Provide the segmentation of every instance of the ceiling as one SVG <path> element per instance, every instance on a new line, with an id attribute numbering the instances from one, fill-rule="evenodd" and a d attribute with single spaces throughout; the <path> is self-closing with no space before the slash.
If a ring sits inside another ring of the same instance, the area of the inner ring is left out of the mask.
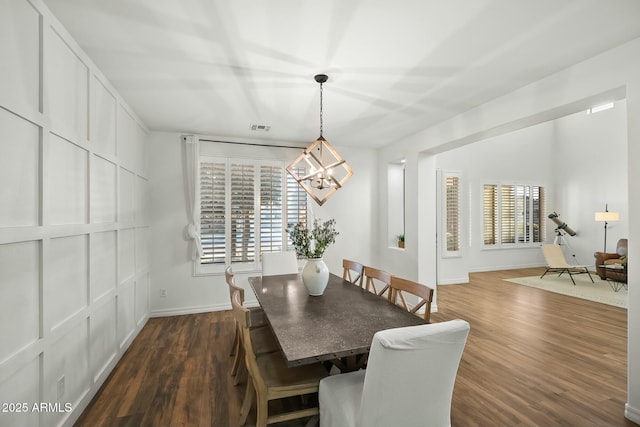
<path id="1" fill-rule="evenodd" d="M 312 77 L 320 72 L 330 75 L 324 86 L 324 135 L 334 146 L 379 147 L 416 132 L 634 38 L 640 37 L 640 0 L 327 0 L 323 2 L 300 0 L 43 0 L 133 109 L 150 129 L 221 137 L 261 139 L 276 142 L 311 142 L 319 135 L 319 86 Z M 252 124 L 271 126 L 268 132 L 250 130 Z"/>

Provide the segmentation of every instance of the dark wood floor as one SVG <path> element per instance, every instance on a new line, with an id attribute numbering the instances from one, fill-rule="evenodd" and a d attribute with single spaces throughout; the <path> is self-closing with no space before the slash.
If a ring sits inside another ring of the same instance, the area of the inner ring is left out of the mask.
<path id="1" fill-rule="evenodd" d="M 470 274 L 470 284 L 438 287 L 438 312 L 431 315 L 434 322 L 463 317 L 471 324 L 471 330 L 458 373 L 452 404 L 452 427 L 493 426 L 637 426 L 623 417 L 626 398 L 626 310 L 510 283 L 501 279 L 539 274 L 539 268 Z M 233 337 L 233 323 L 229 312 L 213 313 L 150 319 L 75 426 L 237 426 L 240 402 L 244 386 L 234 387 L 228 379 L 230 345 Z M 254 411 L 249 417 L 248 425 L 256 420 Z"/>

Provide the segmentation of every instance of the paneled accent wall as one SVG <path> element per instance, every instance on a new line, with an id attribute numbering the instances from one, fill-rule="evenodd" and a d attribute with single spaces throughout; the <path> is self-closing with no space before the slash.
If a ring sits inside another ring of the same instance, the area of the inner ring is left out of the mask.
<path id="1" fill-rule="evenodd" d="M 0 0 L 0 406 L 0 426 L 49 426 L 72 425 L 149 317 L 149 247 L 148 179 L 146 161 L 147 130 L 91 61 L 39 0 Z"/>

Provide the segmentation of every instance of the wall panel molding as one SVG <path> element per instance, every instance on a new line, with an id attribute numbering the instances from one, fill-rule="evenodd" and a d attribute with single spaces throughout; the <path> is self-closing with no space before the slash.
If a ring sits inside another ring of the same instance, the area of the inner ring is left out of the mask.
<path id="1" fill-rule="evenodd" d="M 3 59 L 3 71 L 0 77 L 0 226 L 0 402 L 71 403 L 71 413 L 0 415 L 0 424 L 22 426 L 72 426 L 149 318 L 149 237 L 147 167 L 147 128 L 83 51 L 40 0 L 3 0 L 12 2 L 0 15 L 0 55 Z"/>

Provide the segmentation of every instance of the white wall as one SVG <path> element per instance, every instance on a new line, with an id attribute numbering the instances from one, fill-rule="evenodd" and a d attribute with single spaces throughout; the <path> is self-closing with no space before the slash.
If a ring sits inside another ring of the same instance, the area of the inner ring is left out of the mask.
<path id="1" fill-rule="evenodd" d="M 400 156 L 407 158 L 407 180 L 415 183 L 407 186 L 407 235 L 417 235 L 420 240 L 414 245 L 407 243 L 405 251 L 388 261 L 395 270 L 408 275 L 419 274 L 419 280 L 427 283 L 438 265 L 433 249 L 433 225 L 436 221 L 435 204 L 427 201 L 433 200 L 431 176 L 435 177 L 435 162 L 430 160 L 437 153 L 577 112 L 612 99 L 626 98 L 628 117 L 638 117 L 640 113 L 640 38 L 632 41 L 483 105 L 381 149 L 378 165 L 378 175 L 383 176 L 387 163 Z M 633 285 L 640 282 L 640 269 L 634 269 L 632 265 L 640 265 L 640 249 L 636 249 L 640 236 L 640 224 L 629 222 L 629 275 L 628 402 L 625 409 L 626 416 L 636 422 L 640 422 L 640 309 L 640 287 Z M 640 121 L 627 120 L 627 161 L 629 166 L 640 163 Z M 640 218 L 640 201 L 638 187 L 640 183 L 640 169 L 628 167 L 629 218 Z M 378 235 L 386 235 L 386 214 L 379 223 Z M 386 198 L 381 198 L 379 212 L 387 212 Z M 383 249 L 379 255 L 384 258 L 387 254 Z M 421 158 L 420 162 L 411 160 Z"/>
<path id="2" fill-rule="evenodd" d="M 534 185 L 543 186 L 547 191 L 547 200 L 553 199 L 553 187 L 554 179 L 553 144 L 554 128 L 552 122 L 542 124 L 512 132 L 441 153 L 436 156 L 437 169 L 461 171 L 461 208 L 463 213 L 461 224 L 461 257 L 441 259 L 438 271 L 438 284 L 467 283 L 469 271 L 486 271 L 542 265 L 544 261 L 538 246 L 512 249 L 483 249 L 482 240 L 482 189 L 484 184 L 495 183 Z"/>
<path id="3" fill-rule="evenodd" d="M 617 240 L 628 235 L 627 165 L 625 161 L 608 161 L 613 156 L 627 151 L 626 102 L 622 100 L 615 103 L 615 108 L 592 114 L 583 111 L 481 141 L 435 155 L 438 169 L 462 172 L 461 210 L 463 220 L 461 224 L 461 256 L 457 258 L 440 258 L 438 268 L 438 284 L 467 283 L 467 272 L 495 270 L 545 265 L 539 246 L 511 249 L 482 249 L 481 192 L 483 183 L 502 182 L 545 186 L 547 214 L 556 211 L 562 220 L 578 233 L 575 237 L 564 236 L 564 248 L 568 259 L 575 254 L 575 263 L 593 265 L 593 252 L 603 250 L 603 224 L 594 222 L 594 212 L 604 210 L 607 201 L 611 209 L 621 213 L 621 221 L 608 225 L 608 249 L 613 252 Z M 545 218 L 547 232 L 545 241 L 553 242 L 556 224 Z"/>
<path id="4" fill-rule="evenodd" d="M 556 194 L 555 205 L 548 205 L 549 209 L 557 211 L 568 225 L 576 231 L 576 237 L 565 237 L 580 264 L 594 264 L 593 252 L 604 250 L 604 223 L 594 221 L 595 212 L 604 210 L 607 203 L 610 211 L 620 212 L 620 221 L 608 224 L 607 239 L 607 250 L 614 253 L 618 239 L 628 237 L 629 218 L 628 213 L 628 169 L 626 160 L 627 154 L 627 114 L 626 101 L 622 100 L 614 103 L 614 108 L 591 114 L 580 112 L 555 120 L 556 130 L 555 168 L 556 172 Z"/>
<path id="5" fill-rule="evenodd" d="M 26 413 L 0 411 L 0 426 L 43 426 L 72 425 L 84 409 L 149 316 L 148 290 L 149 280 L 147 247 L 148 221 L 145 196 L 147 189 L 145 128 L 102 75 L 40 1 L 0 0 L 0 57 L 2 62 L 0 78 L 0 403 L 26 403 Z M 61 405 L 44 413 L 33 411 L 33 404 Z"/>
<path id="6" fill-rule="evenodd" d="M 185 228 L 187 221 L 183 151 L 181 135 L 173 133 L 153 132 L 151 136 L 150 165 L 150 205 L 153 234 L 151 238 L 151 274 L 152 278 L 151 309 L 154 316 L 230 309 L 228 291 L 223 274 L 203 276 L 193 276 L 193 264 L 190 258 L 189 246 L 185 236 Z M 336 241 L 325 253 L 324 259 L 333 273 L 342 275 L 342 257 L 351 258 L 368 264 L 373 260 L 373 240 L 371 230 L 375 229 L 377 199 L 375 195 L 377 180 L 375 173 L 376 151 L 366 149 L 351 149 L 335 146 L 336 150 L 345 158 L 355 172 L 350 180 L 321 207 L 311 200 L 312 215 L 323 219 L 336 218 L 336 228 L 340 233 Z M 200 149 L 201 154 L 222 155 L 267 159 L 293 160 L 302 150 L 259 147 L 254 146 L 203 142 Z M 260 270 L 238 275 L 236 283 L 247 289 L 246 297 L 248 305 L 258 304 L 248 284 L 247 278 L 253 275 L 260 275 Z M 166 290 L 166 297 L 160 297 L 160 289 Z M 217 140 L 230 140 L 230 138 L 207 138 Z"/>

